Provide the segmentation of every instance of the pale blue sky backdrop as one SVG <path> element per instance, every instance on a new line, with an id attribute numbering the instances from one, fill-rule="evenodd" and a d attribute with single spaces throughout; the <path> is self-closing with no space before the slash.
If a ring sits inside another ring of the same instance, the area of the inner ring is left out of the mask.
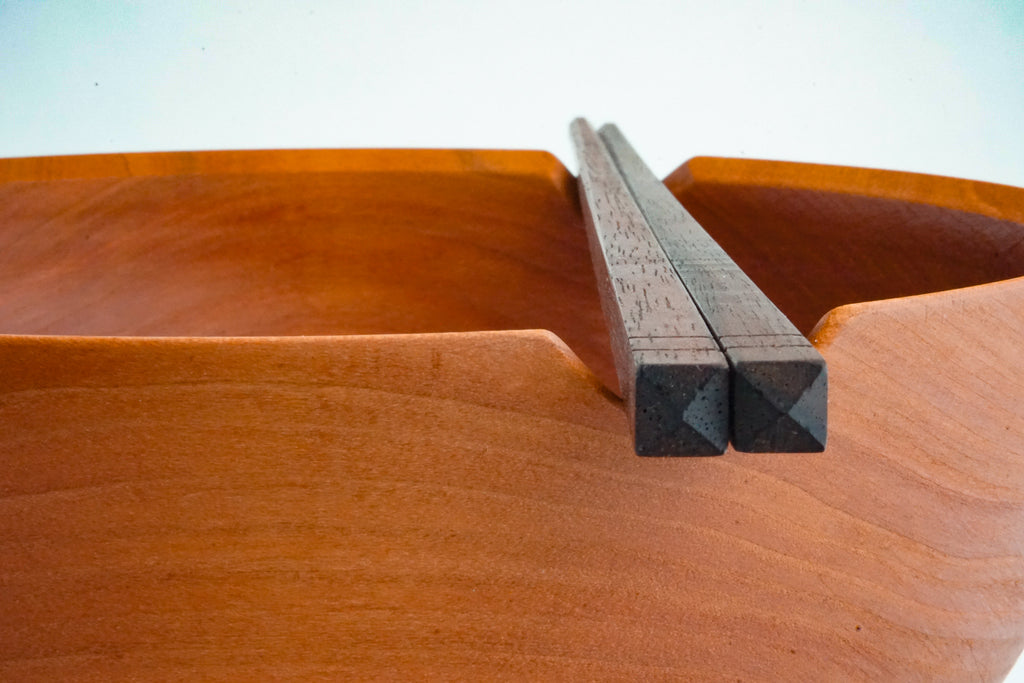
<path id="1" fill-rule="evenodd" d="M 812 161 L 918 171 L 1024 185 L 1024 1 L 926 2 L 557 2 L 465 2 L 404 0 L 400 2 L 0 2 L 0 157 L 117 151 L 315 147 L 452 147 L 548 149 L 575 169 L 566 126 L 576 115 L 618 123 L 659 175 L 697 154 Z"/>

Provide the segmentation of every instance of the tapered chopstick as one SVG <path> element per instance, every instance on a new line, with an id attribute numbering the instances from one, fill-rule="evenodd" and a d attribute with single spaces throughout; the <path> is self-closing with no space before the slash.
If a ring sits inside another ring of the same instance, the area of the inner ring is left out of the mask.
<path id="1" fill-rule="evenodd" d="M 731 441 L 736 450 L 750 452 L 815 452 L 824 450 L 827 430 L 827 369 L 823 357 L 717 244 L 653 174 L 614 125 L 605 125 L 599 133 L 649 226 L 724 352 L 732 369 Z"/>
<path id="2" fill-rule="evenodd" d="M 579 185 L 583 212 L 605 317 L 609 326 L 620 389 L 627 403 L 636 452 L 640 455 L 711 455 L 723 453 L 728 444 L 728 417 L 729 367 L 724 355 L 652 232 L 596 132 L 584 119 L 578 119 L 570 126 L 580 164 Z"/>

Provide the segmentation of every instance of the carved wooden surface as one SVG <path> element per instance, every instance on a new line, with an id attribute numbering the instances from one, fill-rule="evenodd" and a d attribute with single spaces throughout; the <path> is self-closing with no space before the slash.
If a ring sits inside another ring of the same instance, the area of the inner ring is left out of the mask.
<path id="1" fill-rule="evenodd" d="M 703 318 L 663 252 L 596 132 L 584 119 L 572 123 L 572 135 L 580 162 L 580 199 L 605 316 L 610 333 L 620 388 L 626 401 L 636 452 L 640 455 L 716 455 L 724 452 L 729 440 L 729 366 Z"/>
<path id="2" fill-rule="evenodd" d="M 0 247 L 0 333 L 176 336 L 407 333 L 544 328 L 558 333 L 611 386 L 615 386 L 614 370 L 575 195 L 575 179 L 549 153 L 434 150 L 317 150 L 110 155 L 0 160 Z"/>
<path id="3" fill-rule="evenodd" d="M 827 370 L 821 356 L 767 297 L 757 287 L 656 178 L 614 125 L 603 126 L 600 134 L 651 229 L 729 361 L 731 376 L 731 445 L 743 452 L 820 452 L 825 448 L 827 429 Z"/>
<path id="4" fill-rule="evenodd" d="M 665 178 L 665 183 L 702 226 L 803 333 L 809 333 L 825 313 L 839 305 L 919 294 L 1024 276 L 1024 245 L 1020 232 L 1024 211 L 1019 188 L 966 180 L 891 171 L 771 161 L 708 158 L 694 158 Z"/>
<path id="5" fill-rule="evenodd" d="M 831 368 L 830 441 L 825 455 L 769 457 L 730 451 L 720 458 L 635 458 L 622 405 L 554 335 L 540 331 L 301 338 L 162 339 L 0 336 L 0 679 L 13 680 L 220 678 L 485 679 L 999 680 L 1024 645 L 1024 391 L 1020 358 L 1024 324 L 1024 280 L 848 307 L 833 312 L 812 336 Z M 253 314 L 242 306 L 225 308 L 226 326 Z M 136 197 L 136 218 L 152 220 L 153 205 Z"/>

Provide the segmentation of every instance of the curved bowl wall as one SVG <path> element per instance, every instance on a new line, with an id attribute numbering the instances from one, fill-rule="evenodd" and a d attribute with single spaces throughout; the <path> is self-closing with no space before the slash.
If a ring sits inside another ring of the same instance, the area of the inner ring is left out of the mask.
<path id="1" fill-rule="evenodd" d="M 696 159 L 668 178 L 668 185 L 794 320 L 810 333 L 830 365 L 830 445 L 822 455 L 739 454 L 700 459 L 645 459 L 634 456 L 614 377 L 571 175 L 544 153 L 437 151 L 216 153 L 12 160 L 0 165 L 0 511 L 0 678 L 347 678 L 998 679 L 1012 667 L 1024 637 L 1024 278 L 1024 265 L 1011 257 L 1024 241 L 1024 191 L 949 179 L 766 162 Z"/>

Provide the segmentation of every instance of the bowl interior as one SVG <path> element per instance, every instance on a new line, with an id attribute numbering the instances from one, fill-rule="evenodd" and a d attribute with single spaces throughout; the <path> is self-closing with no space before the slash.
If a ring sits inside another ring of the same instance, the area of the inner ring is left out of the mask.
<path id="1" fill-rule="evenodd" d="M 841 305 L 941 291 L 1024 276 L 1024 190 L 985 183 L 907 173 L 808 164 L 727 159 L 697 158 L 678 168 L 665 182 L 692 214 L 800 330 L 808 335 L 824 314 Z"/>
<path id="2" fill-rule="evenodd" d="M 540 152 L 473 152 L 446 150 L 346 150 L 315 152 L 181 153 L 92 158 L 91 166 L 79 158 L 2 161 L 0 191 L 0 333 L 137 336 L 272 336 L 410 333 L 541 328 L 555 332 L 607 383 L 614 386 L 613 367 L 572 176 L 551 155 Z M 938 291 L 1024 275 L 1024 190 L 910 174 L 771 162 L 697 158 L 670 175 L 666 184 L 777 305 L 806 334 L 828 310 L 843 304 Z"/>
<path id="3" fill-rule="evenodd" d="M 571 176 L 551 155 L 542 152 L 358 151 L 323 152 L 316 170 L 241 169 L 212 153 L 198 155 L 205 166 L 203 173 L 190 172 L 195 162 L 186 155 L 140 155 L 162 158 L 163 172 L 137 176 L 40 179 L 0 183 L 0 333 L 138 336 L 269 336 L 416 333 L 537 328 L 555 331 L 603 378 L 612 381 L 607 337 Z M 252 157 L 254 167 L 273 152 Z"/>

